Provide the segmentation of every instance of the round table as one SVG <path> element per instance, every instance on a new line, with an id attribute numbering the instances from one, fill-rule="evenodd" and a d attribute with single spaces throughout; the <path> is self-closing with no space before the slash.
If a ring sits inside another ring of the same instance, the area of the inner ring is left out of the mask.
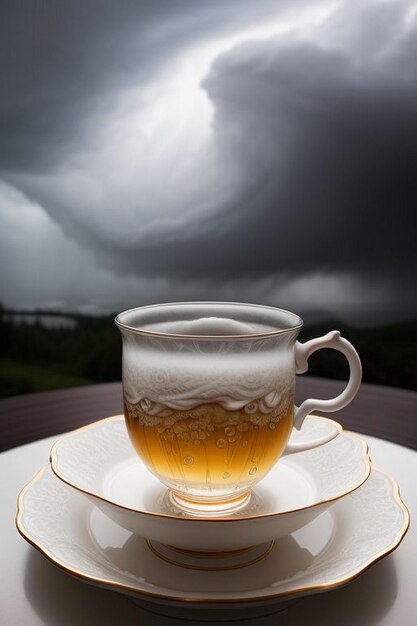
<path id="1" fill-rule="evenodd" d="M 121 383 L 116 382 L 19 396 L 0 400 L 0 451 L 52 435 L 68 431 L 105 417 L 123 412 L 122 393 Z M 328 414 L 342 424 L 344 428 L 375 436 L 413 448 L 417 450 L 417 393 L 412 391 L 369 384 L 362 384 L 358 395 L 346 408 L 336 414 Z M 345 386 L 345 382 L 307 376 L 297 376 L 296 401 L 298 405 L 306 398 L 328 398 L 336 396 Z"/>
<path id="2" fill-rule="evenodd" d="M 395 552 L 376 564 L 350 585 L 334 591 L 305 598 L 280 613 L 242 623 L 255 626 L 320 624 L 324 626 L 371 626 L 414 625 L 417 608 L 415 585 L 417 578 L 417 530 L 413 523 L 417 516 L 417 453 L 411 447 L 417 448 L 416 393 L 364 384 L 358 398 L 346 409 L 335 416 L 349 429 L 378 434 L 380 438 L 366 435 L 373 462 L 392 474 L 400 486 L 403 499 L 410 511 L 411 527 L 403 542 Z M 121 594 L 93 587 L 71 577 L 55 567 L 24 541 L 16 531 L 14 521 L 18 491 L 36 472 L 39 466 L 46 463 L 54 436 L 10 449 L 0 454 L 0 485 L 2 516 L 0 576 L 2 581 L 0 591 L 1 623 L 32 626 L 43 624 L 50 626 L 105 626 L 120 622 L 159 626 L 175 626 L 179 621 L 149 613 Z M 0 418 L 3 449 L 28 439 L 38 439 L 48 434 L 62 432 L 95 419 L 121 412 L 121 384 L 115 383 L 8 399 L 0 402 Z M 301 399 L 307 396 L 330 396 L 343 385 L 333 381 L 305 378 L 298 390 Z M 410 447 L 392 443 L 381 438 L 400 441 Z"/>

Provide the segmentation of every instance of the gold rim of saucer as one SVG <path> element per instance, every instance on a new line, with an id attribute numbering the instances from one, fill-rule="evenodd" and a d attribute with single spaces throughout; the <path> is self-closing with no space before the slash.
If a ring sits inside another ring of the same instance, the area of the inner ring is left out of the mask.
<path id="1" fill-rule="evenodd" d="M 153 517 L 176 519 L 180 521 L 205 523 L 222 522 L 240 522 L 257 519 L 266 518 L 271 518 L 299 512 L 305 510 L 314 508 L 327 503 L 334 502 L 358 489 L 369 477 L 371 470 L 371 461 L 369 455 L 369 447 L 365 440 L 357 434 L 344 430 L 342 426 L 334 420 L 319 416 L 309 415 L 307 418 L 331 423 L 340 433 L 352 438 L 359 440 L 362 446 L 362 453 L 361 457 L 365 464 L 365 468 L 364 475 L 350 488 L 331 498 L 321 500 L 312 504 L 294 509 L 272 513 L 266 513 L 257 515 L 241 516 L 234 518 L 224 516 L 214 517 L 206 517 L 201 516 L 191 517 L 185 517 L 160 513 L 138 510 L 115 502 L 95 493 L 82 488 L 71 482 L 60 473 L 56 466 L 57 460 L 57 451 L 60 444 L 63 440 L 72 436 L 76 433 L 82 432 L 108 422 L 125 420 L 123 415 L 117 415 L 92 422 L 92 423 L 69 432 L 58 439 L 52 446 L 50 451 L 49 460 L 50 466 L 54 474 L 64 483 L 78 491 L 106 503 L 123 510 Z"/>
<path id="2" fill-rule="evenodd" d="M 346 578 L 339 579 L 326 583 L 299 588 L 270 595 L 253 598 L 221 598 L 181 597 L 158 594 L 143 590 L 108 579 L 93 576 L 85 573 L 75 568 L 68 567 L 39 542 L 31 536 L 29 532 L 23 527 L 22 519 L 24 511 L 24 497 L 26 493 L 41 477 L 48 466 L 46 465 L 40 468 L 32 480 L 23 487 L 18 496 L 17 504 L 16 527 L 21 536 L 56 566 L 66 572 L 88 582 L 129 592 L 139 596 L 146 596 L 170 601 L 190 604 L 201 603 L 215 604 L 224 603 L 230 604 L 251 603 L 296 596 L 303 593 L 324 590 L 334 589 L 342 586 L 357 578 L 377 562 L 395 550 L 400 544 L 409 528 L 410 518 L 408 510 L 402 501 L 398 484 L 388 472 L 372 464 L 372 468 L 387 477 L 391 483 L 393 497 L 403 512 L 404 521 L 396 536 L 389 546 L 369 559 Z"/>

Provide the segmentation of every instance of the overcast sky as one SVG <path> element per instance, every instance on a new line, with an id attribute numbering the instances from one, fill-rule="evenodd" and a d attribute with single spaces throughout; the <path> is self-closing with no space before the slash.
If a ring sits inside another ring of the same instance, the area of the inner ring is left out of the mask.
<path id="1" fill-rule="evenodd" d="M 73 0 L 63 3 L 52 0 L 1 0 L 0 11 L 0 298 L 6 306 L 106 312 L 151 302 L 214 299 L 268 303 L 294 310 L 305 317 L 334 315 L 352 323 L 371 324 L 410 318 L 416 316 L 417 102 L 417 3 L 412 1 L 336 0 L 327 3 L 314 0 L 130 0 Z"/>

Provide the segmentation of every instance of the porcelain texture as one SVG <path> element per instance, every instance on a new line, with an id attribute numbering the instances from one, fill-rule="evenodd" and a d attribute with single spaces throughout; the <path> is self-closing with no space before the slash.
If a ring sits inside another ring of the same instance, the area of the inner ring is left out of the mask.
<path id="1" fill-rule="evenodd" d="M 170 564 L 151 551 L 145 539 L 121 528 L 104 515 L 81 493 L 57 479 L 49 467 L 44 467 L 20 493 L 18 505 L 17 526 L 23 537 L 60 568 L 85 581 L 130 594 L 137 598 L 170 606 L 219 606 L 229 603 L 241 605 L 286 600 L 305 594 L 329 590 L 351 581 L 378 560 L 396 548 L 407 531 L 409 520 L 407 509 L 401 501 L 395 480 L 374 467 L 369 478 L 358 490 L 337 501 L 331 510 L 290 536 L 277 540 L 264 557 L 252 565 L 228 571 L 196 571 Z"/>
<path id="2" fill-rule="evenodd" d="M 314 439 L 338 428 L 340 432 L 337 437 L 321 447 L 283 458 L 253 491 L 250 502 L 244 509 L 226 517 L 210 518 L 194 517 L 175 508 L 168 497 L 166 488 L 147 469 L 134 452 L 126 432 L 123 416 L 106 419 L 64 436 L 52 448 L 51 465 L 56 476 L 75 489 L 115 522 L 127 530 L 155 541 L 190 550 L 218 551 L 239 549 L 270 541 L 289 534 L 313 520 L 343 496 L 357 489 L 369 477 L 370 465 L 366 443 L 358 436 L 344 432 L 338 424 L 329 419 L 308 417 L 301 433 L 296 435 L 297 440 L 303 437 Z"/>

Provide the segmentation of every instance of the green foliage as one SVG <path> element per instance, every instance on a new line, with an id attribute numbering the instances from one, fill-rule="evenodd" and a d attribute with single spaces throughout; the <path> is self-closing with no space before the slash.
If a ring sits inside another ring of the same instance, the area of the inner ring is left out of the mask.
<path id="1" fill-rule="evenodd" d="M 0 397 L 48 390 L 52 389 L 79 386 L 93 382 L 83 378 L 58 373 L 50 369 L 32 365 L 28 365 L 12 359 L 0 357 Z"/>
<path id="2" fill-rule="evenodd" d="M 120 379 L 121 367 L 121 342 L 119 334 L 114 325 L 111 317 L 95 318 L 80 316 L 73 316 L 76 322 L 75 329 L 62 327 L 52 328 L 36 323 L 14 322 L 10 310 L 7 317 L 0 312 L 0 397 L 36 391 L 73 386 L 91 383 L 112 381 Z"/>
<path id="3" fill-rule="evenodd" d="M 0 397 L 50 389 L 117 380 L 121 379 L 121 340 L 112 318 L 108 316 L 100 318 L 68 314 L 75 322 L 75 328 L 57 327 L 47 327 L 39 323 L 13 322 L 13 311 L 3 311 L 0 305 Z M 331 329 L 337 328 L 357 348 L 363 364 L 363 381 L 372 383 L 417 389 L 417 321 L 367 329 L 350 327 L 337 321 L 332 320 L 304 328 L 300 336 L 301 341 L 327 333 Z M 335 351 L 325 350 L 311 356 L 309 374 L 339 379 L 347 379 L 347 365 L 343 357 Z"/>

